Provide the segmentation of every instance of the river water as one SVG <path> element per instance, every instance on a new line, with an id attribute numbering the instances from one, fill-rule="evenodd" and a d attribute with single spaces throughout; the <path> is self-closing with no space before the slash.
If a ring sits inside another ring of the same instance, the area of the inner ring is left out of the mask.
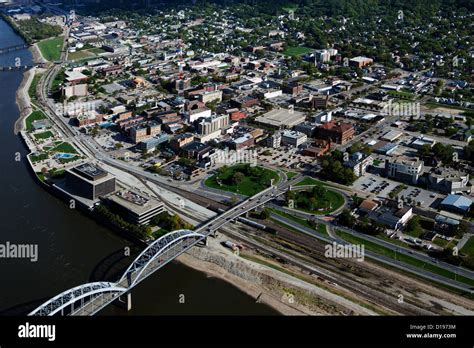
<path id="1" fill-rule="evenodd" d="M 0 243 L 38 244 L 38 262 L 32 262 L 28 259 L 0 259 L 0 315 L 25 314 L 46 300 L 69 288 L 92 281 L 102 280 L 100 271 L 106 268 L 108 256 L 122 252 L 129 242 L 77 211 L 70 209 L 67 204 L 50 194 L 34 181 L 25 158 L 27 151 L 20 138 L 13 133 L 14 124 L 19 115 L 18 107 L 15 102 L 15 93 L 22 80 L 22 72 L 0 72 L 0 200 Z M 264 315 L 277 313 L 272 309 L 262 304 L 256 304 L 252 298 L 226 282 L 213 278 L 177 263 L 172 263 L 150 277 L 132 291 L 132 310 L 128 313 L 112 304 L 99 314 L 128 315 Z M 0 18 L 0 48 L 21 44 L 23 40 Z M 20 58 L 23 65 L 31 64 L 32 57 L 27 49 L 0 55 L 0 66 L 14 66 L 16 59 Z M 15 161 L 17 153 L 21 154 L 21 161 Z"/>

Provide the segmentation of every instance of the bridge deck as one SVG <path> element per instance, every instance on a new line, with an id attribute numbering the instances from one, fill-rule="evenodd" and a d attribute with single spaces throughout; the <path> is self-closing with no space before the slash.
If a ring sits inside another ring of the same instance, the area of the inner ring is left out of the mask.
<path id="1" fill-rule="evenodd" d="M 153 243 L 134 261 L 121 279 L 114 286 L 120 288 L 127 289 L 122 292 L 110 292 L 107 288 L 102 292 L 93 294 L 85 300 L 81 300 L 81 305 L 77 308 L 72 307 L 70 315 L 77 316 L 89 316 L 95 314 L 117 299 L 122 295 L 129 292 L 133 287 L 141 282 L 168 263 L 197 244 L 204 238 L 220 228 L 229 222 L 234 220 L 240 216 L 268 202 L 285 193 L 287 189 L 299 179 L 299 175 L 277 187 L 273 186 L 266 189 L 254 196 L 235 206 L 212 220 L 205 223 L 193 231 L 183 230 L 175 231 L 173 235 L 165 235 Z M 160 248 L 158 251 L 152 248 Z M 151 252 L 157 253 L 154 255 L 149 253 Z"/>

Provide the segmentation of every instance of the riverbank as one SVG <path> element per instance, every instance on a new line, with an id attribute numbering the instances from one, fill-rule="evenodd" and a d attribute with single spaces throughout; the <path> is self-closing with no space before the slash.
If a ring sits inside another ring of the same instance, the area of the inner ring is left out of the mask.
<path id="1" fill-rule="evenodd" d="M 31 100 L 29 94 L 29 90 L 31 86 L 33 80 L 36 73 L 36 68 L 33 68 L 24 72 L 22 81 L 16 92 L 16 103 L 18 107 L 19 111 L 19 117 L 14 125 L 14 133 L 17 134 L 24 129 L 24 120 L 33 110 L 31 104 Z"/>
<path id="2" fill-rule="evenodd" d="M 32 44 L 29 49 L 31 53 L 33 58 L 33 62 L 36 64 L 45 64 L 49 63 L 48 60 L 46 60 L 42 54 L 41 50 L 39 48 L 37 43 Z"/>
<path id="3" fill-rule="evenodd" d="M 258 263 L 250 261 L 233 253 L 222 246 L 222 242 L 229 239 L 223 235 L 216 239 L 208 237 L 208 245 L 204 247 L 195 247 L 176 259 L 178 261 L 189 267 L 213 277 L 223 280 L 236 287 L 241 291 L 254 298 L 256 302 L 265 304 L 284 315 L 378 315 L 369 309 L 333 293 L 285 273 Z"/>
<path id="4" fill-rule="evenodd" d="M 15 33 L 23 39 L 26 43 L 31 44 L 31 39 L 25 35 L 25 33 L 15 24 L 11 18 L 3 13 L 0 14 L 0 15 L 3 20 L 10 26 Z"/>

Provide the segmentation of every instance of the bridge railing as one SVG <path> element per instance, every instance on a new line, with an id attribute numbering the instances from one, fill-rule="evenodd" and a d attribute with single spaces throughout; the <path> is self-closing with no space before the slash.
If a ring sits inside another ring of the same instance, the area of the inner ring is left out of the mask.
<path id="1" fill-rule="evenodd" d="M 121 295 L 126 293 L 131 290 L 134 286 L 190 248 L 206 237 L 203 235 L 191 230 L 179 230 L 163 236 L 152 243 L 132 262 L 118 282 L 114 283 L 108 282 L 97 282 L 84 284 L 65 291 L 44 303 L 29 314 L 31 316 L 51 316 L 63 311 L 72 306 L 71 314 L 79 313 L 83 313 L 82 309 L 89 306 L 92 308 L 86 313 L 94 314 L 112 302 Z M 167 258 L 162 262 L 156 262 L 159 257 Z M 81 301 L 79 307 L 74 308 L 74 304 Z M 95 305 L 96 300 L 99 304 Z"/>
<path id="2" fill-rule="evenodd" d="M 77 301 L 85 299 L 88 297 L 92 298 L 97 295 L 104 293 L 114 293 L 118 296 L 128 290 L 121 287 L 117 287 L 116 284 L 108 282 L 95 282 L 93 283 L 87 283 L 65 291 L 46 302 L 30 313 L 29 316 L 52 316 L 59 312 L 61 312 L 70 306 L 73 306 Z"/>

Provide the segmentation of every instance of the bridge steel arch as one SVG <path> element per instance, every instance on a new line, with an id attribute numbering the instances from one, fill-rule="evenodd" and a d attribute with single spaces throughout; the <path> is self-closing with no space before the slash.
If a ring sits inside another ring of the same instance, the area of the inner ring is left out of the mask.
<path id="1" fill-rule="evenodd" d="M 190 239 L 193 241 L 188 245 L 184 245 L 182 249 L 175 254 L 172 259 L 165 260 L 162 265 L 167 263 L 188 249 L 201 240 L 206 239 L 205 235 L 189 230 L 179 230 L 169 233 L 161 237 L 148 246 L 132 263 L 124 273 L 120 280 L 117 283 L 131 288 L 146 278 L 149 274 L 141 277 L 147 269 L 158 257 L 163 255 L 167 251 L 186 240 Z M 124 280 L 128 282 L 124 284 Z M 136 272 L 136 276 L 132 276 L 135 274 Z"/>
<path id="2" fill-rule="evenodd" d="M 81 285 L 65 291 L 46 302 L 27 315 L 32 316 L 52 316 L 72 305 L 78 301 L 90 297 L 96 297 L 108 293 L 115 294 L 114 298 L 118 298 L 122 294 L 126 292 L 127 288 L 120 287 L 113 283 L 107 282 L 94 282 Z"/>
<path id="3" fill-rule="evenodd" d="M 200 241 L 206 238 L 204 234 L 197 233 L 191 230 L 179 230 L 167 234 L 158 239 L 148 246 L 132 263 L 125 272 L 119 281 L 115 283 L 107 282 L 96 282 L 84 284 L 65 291 L 46 302 L 27 315 L 32 316 L 52 316 L 71 306 L 73 314 L 78 312 L 96 299 L 103 295 L 109 295 L 101 299 L 104 302 L 99 307 L 94 309 L 94 313 L 104 307 L 132 289 L 137 284 L 154 272 L 152 271 L 145 273 L 149 266 L 153 264 L 159 256 L 165 256 L 168 251 L 174 252 L 160 264 L 160 268 L 167 263 L 186 251 Z M 73 305 L 82 299 L 80 307 L 74 309 Z M 92 298 L 84 304 L 83 300 L 89 297 Z"/>

